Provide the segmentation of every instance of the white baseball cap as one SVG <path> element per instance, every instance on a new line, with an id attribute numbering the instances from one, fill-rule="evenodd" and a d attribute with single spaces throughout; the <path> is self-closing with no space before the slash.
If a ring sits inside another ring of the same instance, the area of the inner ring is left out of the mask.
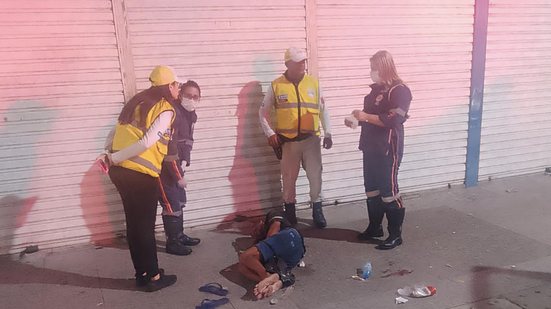
<path id="1" fill-rule="evenodd" d="M 307 59 L 307 55 L 305 51 L 301 49 L 299 49 L 295 47 L 290 47 L 285 51 L 285 55 L 284 58 L 285 62 L 291 61 L 296 62 L 300 62 L 306 59 Z"/>

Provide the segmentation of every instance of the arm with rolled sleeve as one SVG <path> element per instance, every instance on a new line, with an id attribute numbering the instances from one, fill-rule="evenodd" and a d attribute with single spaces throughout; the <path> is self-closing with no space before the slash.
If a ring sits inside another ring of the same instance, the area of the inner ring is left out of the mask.
<path id="1" fill-rule="evenodd" d="M 400 85 L 395 88 L 392 91 L 389 95 L 390 104 L 390 108 L 388 111 L 381 114 L 372 114 L 366 113 L 360 110 L 354 110 L 353 113 L 356 118 L 360 121 L 367 122 L 373 125 L 380 126 L 378 127 L 394 128 L 404 123 L 407 119 L 407 114 L 412 98 L 411 93 L 408 87 L 404 85 Z"/>
<path id="2" fill-rule="evenodd" d="M 382 124 L 386 127 L 390 128 L 394 128 L 402 124 L 407 120 L 407 116 L 412 98 L 409 88 L 403 85 L 400 85 L 393 89 L 389 97 L 391 108 L 388 112 L 378 115 L 378 118 Z"/>

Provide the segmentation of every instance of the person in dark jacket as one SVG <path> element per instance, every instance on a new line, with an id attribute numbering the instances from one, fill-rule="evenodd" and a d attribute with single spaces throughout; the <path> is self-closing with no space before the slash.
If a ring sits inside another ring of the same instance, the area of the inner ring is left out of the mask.
<path id="1" fill-rule="evenodd" d="M 239 256 L 239 260 L 238 269 L 244 276 L 256 282 L 258 282 L 253 291 L 257 299 L 268 297 L 281 288 L 290 286 L 294 284 L 295 278 L 291 271 L 294 267 L 298 265 L 306 252 L 302 235 L 296 230 L 286 218 L 282 211 L 272 210 L 266 216 L 264 220 L 260 222 L 259 227 L 254 236 L 257 242 L 255 245 L 248 249 Z"/>
<path id="2" fill-rule="evenodd" d="M 162 216 L 164 229 L 167 239 L 165 249 L 167 253 L 175 255 L 188 255 L 193 252 L 190 246 L 194 246 L 200 243 L 200 239 L 191 237 L 184 233 L 183 222 L 183 209 L 187 201 L 186 189 L 187 183 L 184 177 L 185 172 L 185 168 L 189 166 L 191 162 L 191 152 L 194 140 L 193 136 L 194 126 L 197 120 L 197 116 L 195 109 L 201 98 L 201 91 L 199 85 L 194 81 L 190 80 L 181 85 L 179 97 L 180 103 L 175 106 L 176 118 L 173 124 L 173 137 L 168 146 L 168 153 L 163 162 L 160 177 L 160 196 L 159 201 L 163 209 Z"/>
<path id="3" fill-rule="evenodd" d="M 408 119 L 408 112 L 412 98 L 411 91 L 398 76 L 391 53 L 383 50 L 376 53 L 370 58 L 372 83 L 370 93 L 365 97 L 363 110 L 355 110 L 351 113 L 359 122 L 361 126 L 361 132 L 359 148 L 363 153 L 363 169 L 369 224 L 365 231 L 359 234 L 358 238 L 362 241 L 384 236 L 382 221 L 385 214 L 387 218 L 389 236 L 375 248 L 383 250 L 392 249 L 402 244 L 401 232 L 405 213 L 405 209 L 398 188 L 398 170 L 402 160 L 404 145 L 404 128 L 403 123 Z M 350 122 L 345 120 L 346 125 L 351 126 Z"/>

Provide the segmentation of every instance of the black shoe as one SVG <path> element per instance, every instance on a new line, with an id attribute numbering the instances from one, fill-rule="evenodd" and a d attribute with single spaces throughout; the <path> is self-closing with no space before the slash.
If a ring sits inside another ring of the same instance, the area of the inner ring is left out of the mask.
<path id="1" fill-rule="evenodd" d="M 185 256 L 191 254 L 193 250 L 189 247 L 184 245 L 177 239 L 167 239 L 165 251 L 169 254 L 181 256 Z"/>
<path id="2" fill-rule="evenodd" d="M 389 250 L 394 248 L 402 244 L 403 240 L 402 240 L 401 236 L 400 236 L 392 238 L 390 237 L 389 237 L 381 244 L 375 247 L 376 249 L 381 250 Z"/>
<path id="3" fill-rule="evenodd" d="M 160 278 L 157 280 L 150 280 L 142 289 L 146 292 L 152 292 L 165 288 L 174 284 L 177 280 L 177 276 L 175 275 L 168 275 L 160 274 Z"/>
<path id="4" fill-rule="evenodd" d="M 147 285 L 151 278 L 148 274 L 144 274 L 146 275 L 136 275 L 135 278 L 136 278 L 135 281 L 137 287 L 143 287 Z M 159 269 L 159 274 L 164 275 L 164 269 L 160 268 Z"/>
<path id="5" fill-rule="evenodd" d="M 194 238 L 182 233 L 179 237 L 179 241 L 185 246 L 195 246 L 197 245 L 202 241 L 198 238 Z"/>
<path id="6" fill-rule="evenodd" d="M 321 202 L 317 202 L 313 204 L 313 210 L 312 214 L 314 223 L 317 228 L 325 228 L 327 225 L 327 223 L 322 210 L 322 206 Z"/>
<path id="7" fill-rule="evenodd" d="M 377 230 L 375 230 L 375 231 L 368 226 L 368 228 L 363 232 L 359 234 L 358 234 L 357 238 L 360 240 L 364 240 L 365 241 L 369 240 L 373 240 L 373 238 L 376 238 L 384 236 L 384 234 L 382 226 L 379 226 Z"/>

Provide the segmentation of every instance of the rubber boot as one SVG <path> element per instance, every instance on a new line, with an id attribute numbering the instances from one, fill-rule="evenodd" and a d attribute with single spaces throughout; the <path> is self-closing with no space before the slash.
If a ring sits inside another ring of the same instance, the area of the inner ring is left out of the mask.
<path id="1" fill-rule="evenodd" d="M 188 255 L 192 253 L 192 249 L 184 245 L 180 242 L 179 237 L 183 232 L 183 227 L 181 218 L 179 217 L 165 215 L 162 216 L 165 233 L 167 238 L 166 243 L 165 249 L 166 253 L 176 255 L 183 256 Z"/>
<path id="2" fill-rule="evenodd" d="M 181 233 L 178 234 L 178 240 L 185 246 L 195 246 L 197 245 L 202 241 L 198 238 L 191 237 L 183 233 L 183 214 L 182 214 L 178 217 L 179 223 L 182 227 Z"/>
<path id="3" fill-rule="evenodd" d="M 385 212 L 384 206 L 380 196 L 372 197 L 366 199 L 367 208 L 369 220 L 369 224 L 365 231 L 359 234 L 358 237 L 359 240 L 373 240 L 371 239 L 384 236 L 383 228 L 382 227 L 382 223 Z"/>
<path id="4" fill-rule="evenodd" d="M 189 236 L 184 233 L 182 233 L 178 238 L 181 243 L 186 246 L 194 246 L 198 245 L 201 241 L 201 239 Z"/>
<path id="5" fill-rule="evenodd" d="M 388 222 L 388 227 L 389 237 L 381 244 L 376 247 L 376 249 L 383 250 L 389 250 L 401 245 L 403 241 L 401 235 L 402 225 L 405 215 L 405 208 L 399 207 L 397 201 L 392 202 L 387 204 L 385 210 Z"/>
<path id="6" fill-rule="evenodd" d="M 296 210 L 295 203 L 285 203 L 284 206 L 284 210 L 285 216 L 291 225 L 295 226 L 297 223 Z"/>
<path id="7" fill-rule="evenodd" d="M 327 225 L 327 223 L 322 210 L 322 203 L 320 202 L 317 202 L 313 203 L 313 210 L 312 214 L 314 223 L 317 228 L 325 228 Z"/>

